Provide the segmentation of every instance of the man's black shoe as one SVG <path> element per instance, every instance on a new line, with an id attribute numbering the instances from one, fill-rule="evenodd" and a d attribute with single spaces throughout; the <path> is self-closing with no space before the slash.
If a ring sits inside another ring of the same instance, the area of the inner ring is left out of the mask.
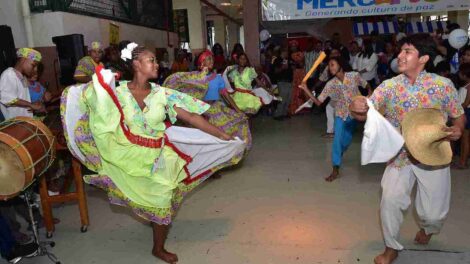
<path id="1" fill-rule="evenodd" d="M 31 257 L 37 254 L 39 246 L 34 242 L 30 242 L 32 243 L 22 245 L 18 244 L 14 246 L 14 247 L 10 253 L 6 258 L 9 263 L 17 263 L 21 258 L 26 257 Z"/>

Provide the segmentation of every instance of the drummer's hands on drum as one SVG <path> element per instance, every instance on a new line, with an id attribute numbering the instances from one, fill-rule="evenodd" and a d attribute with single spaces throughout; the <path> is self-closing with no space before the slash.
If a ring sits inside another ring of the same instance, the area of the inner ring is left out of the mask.
<path id="1" fill-rule="evenodd" d="M 30 105 L 30 109 L 35 112 L 44 113 L 46 112 L 46 108 L 45 108 L 44 104 L 43 104 L 39 102 L 35 102 L 37 103 L 33 103 Z"/>

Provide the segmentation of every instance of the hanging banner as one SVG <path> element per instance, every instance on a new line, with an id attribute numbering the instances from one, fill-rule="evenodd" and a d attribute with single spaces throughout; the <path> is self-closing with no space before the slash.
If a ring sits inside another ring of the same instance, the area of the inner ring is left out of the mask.
<path id="1" fill-rule="evenodd" d="M 119 26 L 113 23 L 110 23 L 109 26 L 109 37 L 110 35 L 109 43 L 111 44 L 118 45 L 120 41 L 120 30 Z"/>
<path id="2" fill-rule="evenodd" d="M 411 13 L 434 12 L 461 10 L 466 10 L 470 9 L 470 0 L 261 0 L 262 12 L 263 21 L 270 21 L 293 20 L 340 17 L 365 16 L 387 15 Z"/>

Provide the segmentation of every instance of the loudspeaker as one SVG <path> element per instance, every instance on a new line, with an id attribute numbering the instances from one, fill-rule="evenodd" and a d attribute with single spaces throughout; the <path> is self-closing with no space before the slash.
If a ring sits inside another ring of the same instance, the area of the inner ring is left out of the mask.
<path id="1" fill-rule="evenodd" d="M 0 40 L 1 38 L 0 45 L 0 74 L 6 69 L 9 67 L 13 67 L 16 61 L 16 50 L 12 33 L 10 26 L 2 25 L 0 27 Z"/>
<path id="2" fill-rule="evenodd" d="M 52 38 L 53 42 L 56 46 L 59 58 L 60 72 L 61 72 L 60 81 L 61 85 L 67 86 L 75 83 L 73 76 L 76 67 L 80 59 L 84 57 L 86 53 L 84 43 L 84 39 L 82 34 L 70 34 L 72 35 L 57 36 Z"/>

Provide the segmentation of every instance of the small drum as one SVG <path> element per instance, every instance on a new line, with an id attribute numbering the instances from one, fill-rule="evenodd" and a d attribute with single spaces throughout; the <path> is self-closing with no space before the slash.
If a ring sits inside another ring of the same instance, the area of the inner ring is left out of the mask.
<path id="1" fill-rule="evenodd" d="M 51 132 L 42 122 L 26 117 L 18 117 L 6 121 L 0 124 L 0 200 L 6 200 L 17 195 L 32 183 L 34 182 L 34 178 L 39 176 L 46 171 L 55 159 L 55 139 Z"/>

